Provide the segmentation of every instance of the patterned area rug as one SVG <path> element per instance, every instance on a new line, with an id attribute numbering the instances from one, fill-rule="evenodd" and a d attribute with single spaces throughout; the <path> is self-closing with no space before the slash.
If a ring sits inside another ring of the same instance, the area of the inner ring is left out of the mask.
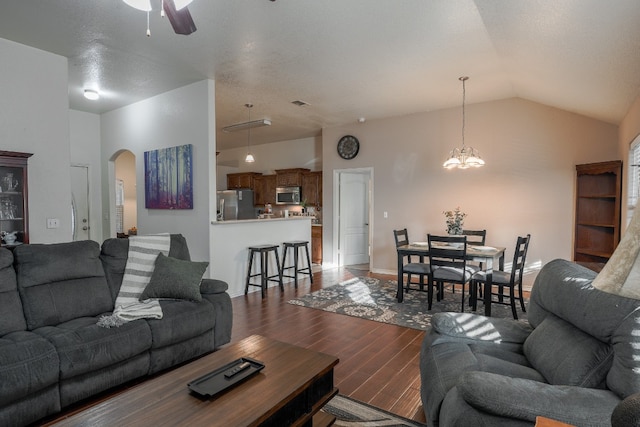
<path id="1" fill-rule="evenodd" d="M 341 427 L 394 426 L 399 426 L 421 427 L 424 425 L 390 413 L 347 397 L 341 395 L 337 395 L 323 407 L 322 411 L 329 413 L 336 417 L 336 422 L 332 425 Z"/>
<path id="2" fill-rule="evenodd" d="M 445 287 L 443 300 L 437 302 L 435 295 L 431 311 L 427 310 L 427 292 L 412 290 L 404 293 L 404 300 L 401 304 L 396 301 L 397 282 L 393 280 L 382 280 L 366 277 L 357 277 L 338 284 L 289 301 L 287 303 L 361 318 L 386 323 L 417 329 L 426 330 L 430 325 L 432 313 L 450 311 L 457 312 L 461 309 L 461 298 L 460 287 L 456 287 L 456 293 L 452 293 L 449 287 Z M 512 318 L 510 306 L 496 305 L 495 303 L 492 307 L 492 317 Z M 526 313 L 522 313 L 517 302 L 518 316 L 520 320 L 526 320 Z M 484 307 L 480 302 L 476 313 L 483 314 Z M 465 306 L 465 312 L 473 312 L 468 305 L 468 294 Z M 525 300 L 525 307 L 529 302 Z"/>

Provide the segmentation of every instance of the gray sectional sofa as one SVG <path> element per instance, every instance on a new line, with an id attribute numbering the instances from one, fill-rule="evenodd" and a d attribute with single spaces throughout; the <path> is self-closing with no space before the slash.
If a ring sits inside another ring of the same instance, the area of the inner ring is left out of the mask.
<path id="1" fill-rule="evenodd" d="M 95 325 L 100 317 L 111 312 L 123 278 L 128 252 L 128 239 L 108 239 L 101 246 L 95 241 L 84 241 L 55 244 L 35 244 L 18 246 L 12 251 L 0 247 L 0 426 L 23 426 L 57 412 L 71 404 L 128 381 L 152 374 L 212 351 L 231 340 L 232 310 L 226 282 L 203 278 L 200 288 L 202 301 L 176 300 L 161 300 L 163 318 L 134 320 L 119 327 L 105 328 Z M 170 257 L 189 261 L 189 251 L 183 235 L 171 235 Z"/>
<path id="2" fill-rule="evenodd" d="M 528 323 L 464 313 L 439 313 L 434 315 L 431 329 L 424 339 L 421 351 L 421 395 L 428 426 L 533 426 L 537 415 L 578 426 L 610 426 L 613 409 L 623 400 L 640 392 L 640 301 L 600 291 L 591 285 L 595 273 L 577 264 L 564 260 L 554 260 L 544 266 L 536 278 L 531 295 L 528 313 Z"/>

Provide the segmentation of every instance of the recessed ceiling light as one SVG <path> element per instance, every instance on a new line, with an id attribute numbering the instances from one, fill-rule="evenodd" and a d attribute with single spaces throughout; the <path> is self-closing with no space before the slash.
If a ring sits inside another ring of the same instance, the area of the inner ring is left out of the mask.
<path id="1" fill-rule="evenodd" d="M 94 90 L 89 89 L 85 89 L 84 92 L 84 97 L 87 99 L 91 100 L 95 100 L 99 99 L 100 96 L 98 92 Z"/>

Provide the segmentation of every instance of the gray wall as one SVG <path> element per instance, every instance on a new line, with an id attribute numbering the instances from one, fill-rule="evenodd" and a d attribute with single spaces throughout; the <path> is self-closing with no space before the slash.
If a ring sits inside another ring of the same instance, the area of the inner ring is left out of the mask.
<path id="1" fill-rule="evenodd" d="M 215 97 L 214 81 L 204 80 L 145 100 L 102 115 L 102 133 L 103 205 L 106 210 L 109 206 L 108 217 L 103 223 L 106 237 L 115 235 L 115 218 L 113 208 L 115 174 L 113 160 L 118 153 L 125 149 L 131 151 L 136 157 L 138 234 L 149 234 L 166 232 L 183 234 L 187 239 L 193 260 L 209 260 L 209 231 L 211 194 L 215 194 L 215 108 L 213 104 Z M 144 178 L 144 152 L 184 144 L 193 144 L 194 209 L 190 210 L 145 209 Z"/>

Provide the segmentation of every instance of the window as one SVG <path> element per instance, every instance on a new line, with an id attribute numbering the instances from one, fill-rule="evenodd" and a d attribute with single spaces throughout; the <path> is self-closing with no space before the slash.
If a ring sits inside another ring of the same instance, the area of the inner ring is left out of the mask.
<path id="1" fill-rule="evenodd" d="M 628 190 L 627 199 L 627 220 L 629 221 L 633 214 L 638 202 L 640 189 L 640 135 L 631 143 L 628 162 L 629 166 L 628 181 L 627 186 Z"/>

